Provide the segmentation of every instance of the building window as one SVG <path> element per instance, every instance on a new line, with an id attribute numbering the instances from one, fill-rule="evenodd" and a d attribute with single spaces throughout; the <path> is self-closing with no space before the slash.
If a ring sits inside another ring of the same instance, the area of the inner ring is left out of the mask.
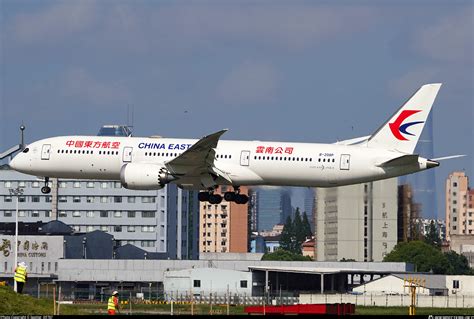
<path id="1" fill-rule="evenodd" d="M 19 202 L 26 202 L 26 197 L 24 196 L 19 196 L 18 199 Z"/>
<path id="2" fill-rule="evenodd" d="M 453 289 L 459 289 L 459 280 L 453 280 Z"/>
<path id="3" fill-rule="evenodd" d="M 202 287 L 201 286 L 201 281 L 199 280 L 193 280 L 193 287 L 198 288 Z"/>
<path id="4" fill-rule="evenodd" d="M 35 181 L 33 182 L 32 183 L 32 187 L 35 188 L 39 188 L 40 184 L 39 182 Z"/>
<path id="5" fill-rule="evenodd" d="M 93 203 L 94 201 L 94 197 L 90 196 L 87 196 L 86 198 L 86 202 L 89 203 Z"/>
<path id="6" fill-rule="evenodd" d="M 142 198 L 142 203 L 155 203 L 156 199 L 155 197 L 151 196 L 145 196 L 143 197 Z"/>
<path id="7" fill-rule="evenodd" d="M 31 217 L 39 217 L 39 211 L 32 211 L 32 213 Z"/>
<path id="8" fill-rule="evenodd" d="M 114 196 L 114 203 L 121 203 L 122 201 L 122 197 L 120 196 Z"/>
<path id="9" fill-rule="evenodd" d="M 47 203 L 51 203 L 52 201 L 52 196 L 45 196 L 45 202 Z"/>
<path id="10" fill-rule="evenodd" d="M 141 228 L 142 232 L 154 232 L 155 230 L 155 226 L 142 226 Z"/>
<path id="11" fill-rule="evenodd" d="M 81 198 L 78 196 L 74 196 L 73 198 L 73 202 L 76 203 L 80 203 L 81 202 Z"/>
<path id="12" fill-rule="evenodd" d="M 457 182 L 453 182 L 453 187 L 457 187 Z"/>
<path id="13" fill-rule="evenodd" d="M 101 188 L 105 188 L 104 189 L 108 187 L 108 182 L 102 182 L 101 184 Z"/>
<path id="14" fill-rule="evenodd" d="M 12 202 L 12 197 L 10 196 L 5 196 L 4 198 L 4 202 Z"/>
<path id="15" fill-rule="evenodd" d="M 74 211 L 72 215 L 74 217 L 81 217 L 81 212 L 79 211 Z"/>
<path id="16" fill-rule="evenodd" d="M 81 182 L 77 181 L 76 180 L 73 184 L 73 187 L 76 188 L 80 188 L 81 186 Z"/>
<path id="17" fill-rule="evenodd" d="M 94 230 L 94 226 L 89 225 L 89 226 L 86 227 L 86 231 L 88 232 L 92 232 Z"/>
<path id="18" fill-rule="evenodd" d="M 108 212 L 106 211 L 100 211 L 100 217 L 103 218 L 108 218 Z"/>
<path id="19" fill-rule="evenodd" d="M 120 211 L 115 211 L 114 213 L 114 217 L 120 218 L 121 216 L 122 218 L 122 212 Z"/>
<path id="20" fill-rule="evenodd" d="M 130 218 L 135 218 L 136 214 L 136 212 L 134 211 L 128 211 L 127 213 L 127 217 Z"/>
<path id="21" fill-rule="evenodd" d="M 114 227 L 114 231 L 117 232 L 122 232 L 122 226 L 118 225 L 117 225 L 115 226 Z"/>
<path id="22" fill-rule="evenodd" d="M 18 183 L 18 187 L 23 188 L 27 185 L 26 184 L 25 181 L 19 181 Z"/>
<path id="23" fill-rule="evenodd" d="M 247 288 L 247 280 L 241 280 L 240 283 L 240 288 Z"/>
<path id="24" fill-rule="evenodd" d="M 58 202 L 59 201 L 60 203 L 64 203 L 67 202 L 67 197 L 65 196 L 59 196 Z"/>
<path id="25" fill-rule="evenodd" d="M 19 217 L 25 217 L 26 216 L 26 212 L 24 211 L 19 211 L 18 214 Z"/>
<path id="26" fill-rule="evenodd" d="M 108 231 L 108 226 L 104 225 L 102 225 L 101 227 L 100 225 L 100 230 L 106 232 Z"/>
<path id="27" fill-rule="evenodd" d="M 47 218 L 51 217 L 51 211 L 45 211 L 45 217 L 49 217 Z"/>
<path id="28" fill-rule="evenodd" d="M 12 217 L 12 211 L 4 211 L 4 217 Z"/>
<path id="29" fill-rule="evenodd" d="M 36 203 L 40 202 L 40 196 L 32 196 L 32 202 Z"/>
<path id="30" fill-rule="evenodd" d="M 142 213 L 142 218 L 154 218 L 155 216 L 155 212 L 153 211 L 145 211 L 143 212 Z"/>
<path id="31" fill-rule="evenodd" d="M 88 211 L 86 214 L 87 217 L 94 217 L 95 216 L 94 211 Z"/>
<path id="32" fill-rule="evenodd" d="M 127 232 L 135 232 L 135 226 L 127 226 Z"/>
<path id="33" fill-rule="evenodd" d="M 135 197 L 133 196 L 129 196 L 127 200 L 129 204 L 130 203 L 135 203 Z"/>
<path id="34" fill-rule="evenodd" d="M 114 185 L 115 188 L 121 188 L 122 187 L 121 182 L 115 182 Z"/>
<path id="35" fill-rule="evenodd" d="M 11 184 L 12 185 L 10 181 L 5 181 L 4 183 L 4 187 L 7 188 L 11 188 Z"/>
<path id="36" fill-rule="evenodd" d="M 144 247 L 155 247 L 155 241 L 141 241 L 141 246 Z"/>
<path id="37" fill-rule="evenodd" d="M 101 203 L 107 203 L 108 201 L 107 202 L 107 197 L 105 196 L 101 196 Z"/>
<path id="38" fill-rule="evenodd" d="M 86 187 L 89 188 L 94 188 L 95 185 L 94 184 L 96 183 L 92 182 L 87 182 Z"/>
<path id="39" fill-rule="evenodd" d="M 59 188 L 66 188 L 67 185 L 66 182 L 59 182 L 58 184 Z"/>

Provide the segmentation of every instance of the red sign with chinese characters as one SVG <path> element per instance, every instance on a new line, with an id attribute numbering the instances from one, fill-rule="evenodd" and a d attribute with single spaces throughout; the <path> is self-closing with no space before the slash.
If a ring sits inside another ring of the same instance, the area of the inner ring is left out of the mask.
<path id="1" fill-rule="evenodd" d="M 256 151 L 256 153 L 265 154 L 292 154 L 294 149 L 293 147 L 288 147 L 282 148 L 284 147 L 266 146 L 257 146 Z"/>
<path id="2" fill-rule="evenodd" d="M 70 140 L 66 142 L 67 147 L 82 148 L 96 148 L 107 149 L 119 149 L 120 145 L 120 142 L 111 142 L 107 141 L 103 142 L 99 141 L 86 141 L 80 140 L 74 141 L 75 140 Z"/>

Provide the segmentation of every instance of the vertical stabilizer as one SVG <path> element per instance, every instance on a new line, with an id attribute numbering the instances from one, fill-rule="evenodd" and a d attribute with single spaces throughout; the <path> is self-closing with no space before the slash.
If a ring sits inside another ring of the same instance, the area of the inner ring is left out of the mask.
<path id="1" fill-rule="evenodd" d="M 435 99 L 441 86 L 441 83 L 423 85 L 400 109 L 369 138 L 367 146 L 373 148 L 380 148 L 402 152 L 403 153 L 412 154 L 415 148 L 420 136 Z"/>

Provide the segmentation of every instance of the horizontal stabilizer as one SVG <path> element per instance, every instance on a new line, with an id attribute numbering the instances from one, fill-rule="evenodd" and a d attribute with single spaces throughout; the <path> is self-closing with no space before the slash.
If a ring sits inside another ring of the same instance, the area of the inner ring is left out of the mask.
<path id="1" fill-rule="evenodd" d="M 416 155 L 410 154 L 412 155 L 404 155 L 390 160 L 382 163 L 376 166 L 383 167 L 387 167 L 404 166 L 414 164 L 418 164 L 418 158 L 419 156 L 415 154 Z"/>
<path id="2" fill-rule="evenodd" d="M 352 145 L 364 142 L 368 140 L 371 136 L 369 135 L 367 136 L 359 137 L 351 139 L 346 140 L 338 141 L 332 144 L 341 145 Z"/>
<path id="3" fill-rule="evenodd" d="M 438 161 L 451 159 L 458 158 L 466 156 L 467 155 L 451 155 L 453 156 L 448 156 L 431 159 L 434 161 Z"/>

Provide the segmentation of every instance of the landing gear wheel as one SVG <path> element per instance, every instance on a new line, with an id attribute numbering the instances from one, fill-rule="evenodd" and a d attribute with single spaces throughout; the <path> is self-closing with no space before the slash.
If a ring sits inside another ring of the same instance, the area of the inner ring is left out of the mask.
<path id="1" fill-rule="evenodd" d="M 51 188 L 48 186 L 44 186 L 41 188 L 41 192 L 44 194 L 49 194 L 51 192 Z"/>
<path id="2" fill-rule="evenodd" d="M 236 204 L 245 204 L 247 203 L 249 199 L 247 195 L 240 194 L 236 194 L 235 200 Z"/>
<path id="3" fill-rule="evenodd" d="M 228 202 L 232 202 L 236 200 L 237 194 L 233 192 L 225 192 L 224 195 L 224 200 Z"/>
<path id="4" fill-rule="evenodd" d="M 209 201 L 210 197 L 210 193 L 208 192 L 199 192 L 198 195 L 198 200 L 202 202 Z"/>
<path id="5" fill-rule="evenodd" d="M 222 201 L 222 196 L 220 195 L 215 194 L 211 194 L 209 197 L 209 203 L 214 204 L 220 204 Z"/>

